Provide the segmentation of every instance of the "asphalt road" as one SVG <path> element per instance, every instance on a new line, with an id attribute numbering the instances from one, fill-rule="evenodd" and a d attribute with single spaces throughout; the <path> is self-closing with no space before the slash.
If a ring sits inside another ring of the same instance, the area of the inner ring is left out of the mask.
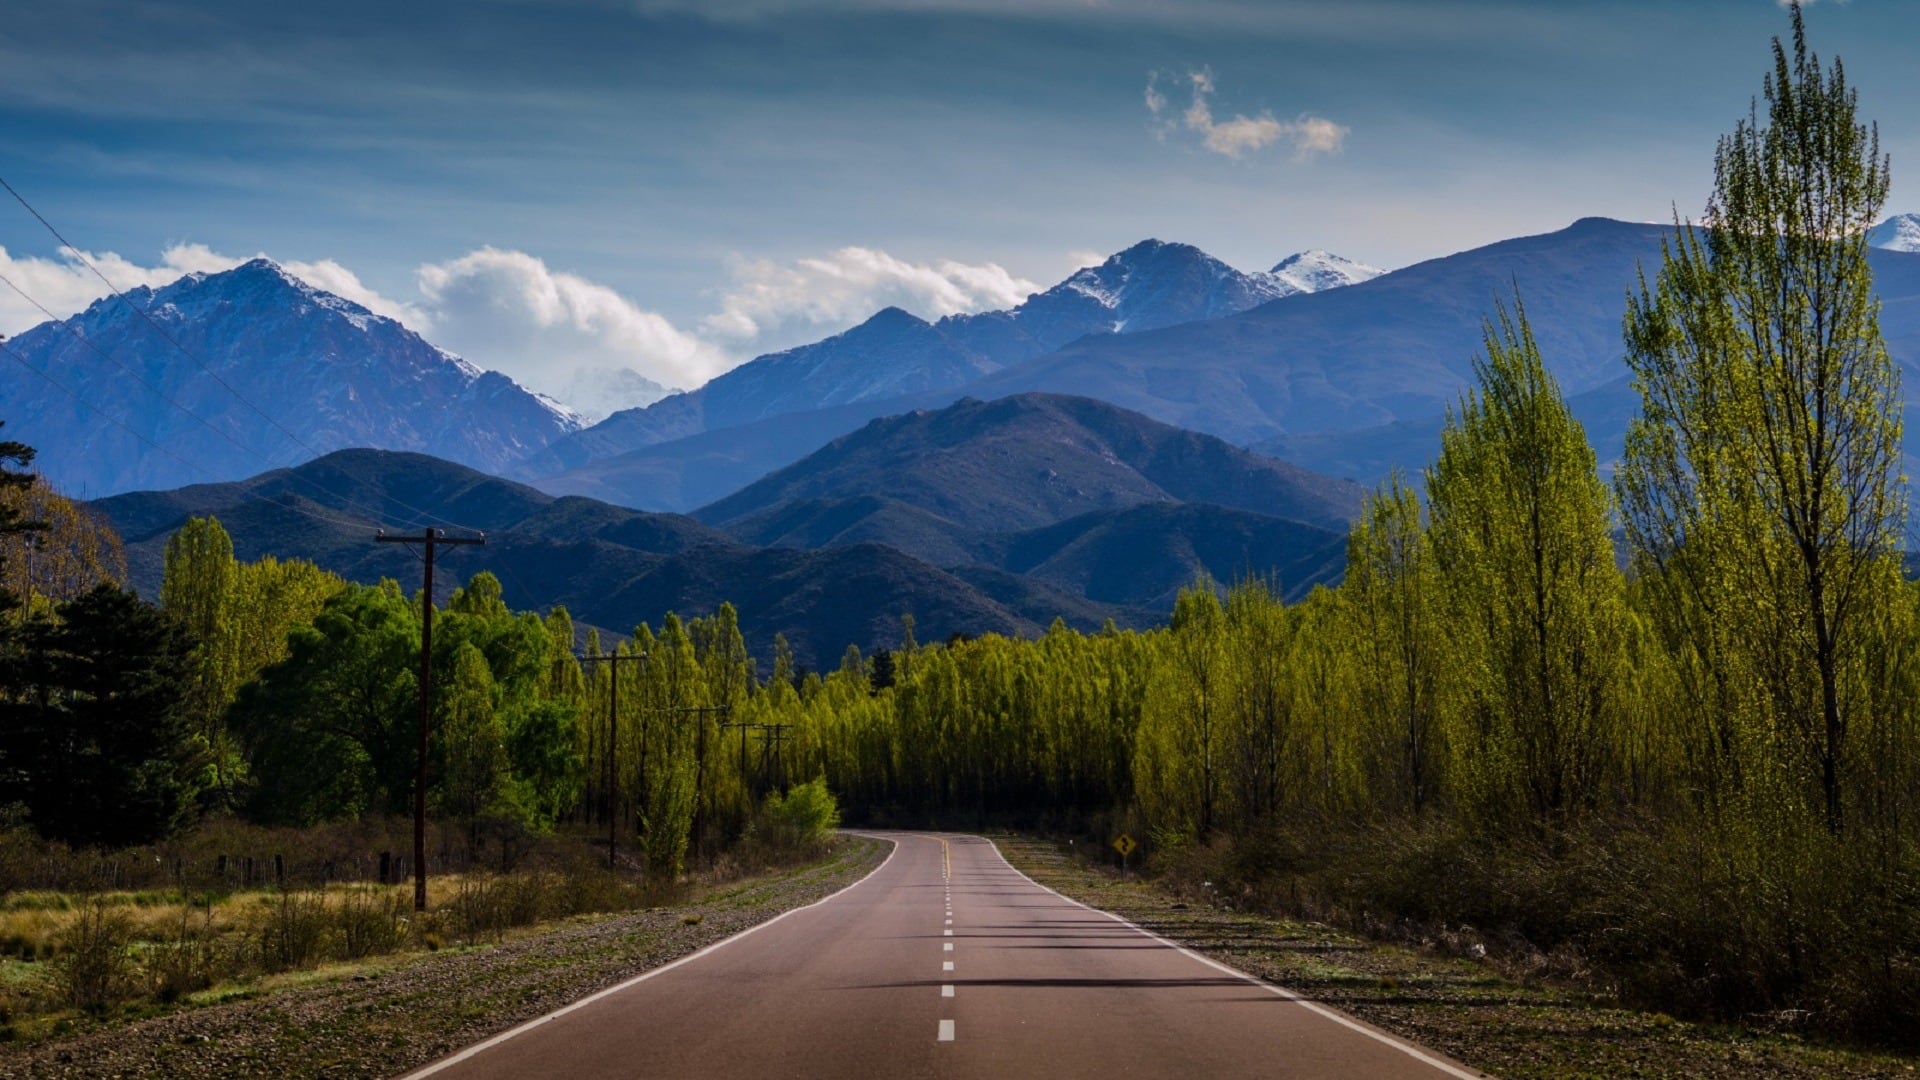
<path id="1" fill-rule="evenodd" d="M 846 1077 L 870 1080 L 917 1077 L 1046 1078 L 1186 1077 L 1426 1078 L 1482 1075 L 1341 1014 L 1235 972 L 1039 886 L 1010 867 L 988 841 L 969 836 L 891 833 L 897 850 L 873 875 L 835 895 L 463 1051 L 410 1075 L 455 1080 L 526 1078 Z"/>

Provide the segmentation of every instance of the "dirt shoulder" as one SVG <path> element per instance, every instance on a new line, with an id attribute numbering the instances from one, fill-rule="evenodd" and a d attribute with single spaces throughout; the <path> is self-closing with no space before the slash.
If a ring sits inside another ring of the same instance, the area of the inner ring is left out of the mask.
<path id="1" fill-rule="evenodd" d="M 684 904 L 617 915 L 578 918 L 492 946 L 394 958 L 380 966 L 310 973 L 307 981 L 246 997 L 97 1029 L 28 1046 L 0 1049 L 0 1075 L 50 1077 L 373 1077 L 396 1075 L 837 891 L 866 875 L 890 853 L 890 843 L 847 835 L 826 859 L 800 868 L 732 883 Z"/>
<path id="2" fill-rule="evenodd" d="M 1482 1070 L 1508 1078 L 1644 1077 L 1731 1078 L 1913 1077 L 1920 1059 L 1816 1045 L 1791 1035 L 1694 1024 L 1618 1006 L 1589 992 L 1506 969 L 1495 962 L 1367 941 L 1324 926 L 1227 910 L 1200 897 L 1181 897 L 1137 876 L 1123 880 L 1113 868 L 1095 866 L 1050 842 L 995 834 L 992 838 L 1010 863 L 1039 883 L 1239 969 L 1339 1009 Z"/>

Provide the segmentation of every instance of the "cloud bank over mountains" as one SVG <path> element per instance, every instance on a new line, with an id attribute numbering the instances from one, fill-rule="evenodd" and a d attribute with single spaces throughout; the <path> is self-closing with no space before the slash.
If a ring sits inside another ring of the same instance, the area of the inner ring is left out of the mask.
<path id="1" fill-rule="evenodd" d="M 890 305 L 930 318 L 1015 306 L 1041 287 L 993 263 L 971 264 L 949 259 L 919 264 L 870 247 L 845 247 L 826 255 L 790 260 L 733 258 L 714 313 L 686 329 L 605 285 L 562 270 L 527 252 L 484 247 L 454 259 L 418 266 L 411 296 L 384 296 L 336 260 L 280 261 L 287 270 L 311 284 L 400 322 L 434 343 L 593 417 L 656 399 L 672 388 L 693 388 L 759 354 L 837 332 Z M 57 258 L 13 254 L 0 247 L 0 273 L 18 289 L 0 287 L 0 334 L 15 334 L 52 317 L 68 317 L 108 292 L 90 263 L 120 290 L 165 285 L 189 273 L 219 273 L 247 260 L 185 242 L 167 248 L 153 266 L 113 253 L 63 250 Z"/>

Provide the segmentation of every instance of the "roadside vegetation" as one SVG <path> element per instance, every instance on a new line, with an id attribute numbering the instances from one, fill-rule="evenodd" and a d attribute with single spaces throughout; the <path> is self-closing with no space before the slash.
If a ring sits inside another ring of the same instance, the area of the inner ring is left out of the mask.
<path id="1" fill-rule="evenodd" d="M 1832 1045 L 1766 1024 L 1699 1023 L 1625 1005 L 1596 978 L 1596 971 L 1553 956 L 1488 947 L 1486 936 L 1465 925 L 1428 936 L 1383 940 L 1314 921 L 1262 912 L 1260 899 L 1229 882 L 1198 876 L 1211 861 L 1198 852 L 1170 873 L 1148 876 L 1122 872 L 1113 853 L 1097 846 L 997 835 L 995 843 L 1013 866 L 1048 887 L 1286 989 L 1342 1010 L 1395 1034 L 1508 1080 L 1579 1077 L 1712 1078 L 1768 1077 L 1777 1080 L 1909 1077 L 1914 1059 L 1892 1052 Z"/>

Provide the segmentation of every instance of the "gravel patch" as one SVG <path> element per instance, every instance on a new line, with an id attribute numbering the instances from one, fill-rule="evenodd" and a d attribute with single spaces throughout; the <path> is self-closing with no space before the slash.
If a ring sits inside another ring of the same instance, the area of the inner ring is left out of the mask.
<path id="1" fill-rule="evenodd" d="M 278 1079 L 394 1076 L 842 889 L 872 871 L 892 849 L 885 841 L 847 835 L 828 858 L 797 870 L 749 880 L 681 906 L 572 921 L 557 929 L 493 946 L 400 958 L 392 966 L 243 1000 L 189 1009 L 20 1047 L 0 1048 L 0 1075 L 27 1077 L 274 1077 Z"/>

